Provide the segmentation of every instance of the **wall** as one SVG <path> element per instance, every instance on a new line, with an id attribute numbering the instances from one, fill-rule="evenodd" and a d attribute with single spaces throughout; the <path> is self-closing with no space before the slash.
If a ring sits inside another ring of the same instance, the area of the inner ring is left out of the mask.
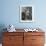
<path id="1" fill-rule="evenodd" d="M 25 28 L 34 27 L 38 27 L 40 24 L 41 27 L 45 27 L 46 29 L 46 21 L 45 23 L 46 17 L 46 12 L 45 14 L 46 10 L 46 4 L 45 6 L 46 2 L 45 0 L 1 0 L 1 9 L 0 22 L 0 26 L 2 24 L 6 26 L 10 24 L 12 24 L 17 28 Z M 19 14 L 20 16 L 19 11 L 20 11 L 19 8 L 20 5 L 33 5 L 34 7 L 34 15 L 35 21 L 30 23 L 21 23 L 19 20 Z"/>

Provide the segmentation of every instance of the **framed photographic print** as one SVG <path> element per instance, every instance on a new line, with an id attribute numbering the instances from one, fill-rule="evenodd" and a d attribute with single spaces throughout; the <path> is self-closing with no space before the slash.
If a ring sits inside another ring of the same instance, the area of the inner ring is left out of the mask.
<path id="1" fill-rule="evenodd" d="M 34 20 L 34 9 L 33 5 L 21 5 L 20 8 L 20 22 L 33 22 Z"/>

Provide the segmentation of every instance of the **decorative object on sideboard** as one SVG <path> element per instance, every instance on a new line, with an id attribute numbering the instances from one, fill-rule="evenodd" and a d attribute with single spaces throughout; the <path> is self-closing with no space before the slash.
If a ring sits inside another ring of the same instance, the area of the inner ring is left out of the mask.
<path id="1" fill-rule="evenodd" d="M 35 29 L 25 29 L 24 28 L 25 32 L 31 31 L 32 32 L 36 32 L 34 31 L 39 32 L 38 29 L 34 28 Z"/>
<path id="2" fill-rule="evenodd" d="M 10 32 L 16 32 L 15 27 L 11 24 L 7 27 L 7 31 Z"/>

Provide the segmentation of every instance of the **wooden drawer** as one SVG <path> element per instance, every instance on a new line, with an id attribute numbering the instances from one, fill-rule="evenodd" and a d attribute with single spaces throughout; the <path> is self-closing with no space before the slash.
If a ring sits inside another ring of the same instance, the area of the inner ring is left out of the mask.
<path id="1" fill-rule="evenodd" d="M 32 36 L 30 35 L 34 36 L 32 35 L 37 36 L 35 35 L 39 36 L 43 35 L 43 37 L 45 33 L 43 32 L 26 32 L 25 31 L 24 36 Z"/>
<path id="2" fill-rule="evenodd" d="M 32 46 L 44 46 L 44 44 L 32 44 Z"/>
<path id="3" fill-rule="evenodd" d="M 27 42 L 32 42 L 32 37 L 26 36 L 28 37 L 24 37 L 24 42 L 29 43 Z"/>
<path id="4" fill-rule="evenodd" d="M 28 36 L 24 36 L 24 46 L 31 46 L 32 42 L 32 39 L 31 41 L 32 37 Z"/>
<path id="5" fill-rule="evenodd" d="M 2 46 L 23 46 L 23 44 L 19 44 L 21 43 L 17 44 L 13 43 L 15 44 L 2 44 Z"/>
<path id="6" fill-rule="evenodd" d="M 24 35 L 24 46 L 43 46 L 44 44 L 44 33 L 40 32 L 35 33 L 37 32 L 25 32 Z"/>
<path id="7" fill-rule="evenodd" d="M 43 44 L 44 42 L 44 36 L 32 36 L 32 43 L 35 44 Z"/>
<path id="8" fill-rule="evenodd" d="M 4 36 L 3 39 L 3 43 L 7 43 L 6 44 L 10 43 L 19 42 L 23 41 L 23 36 Z"/>
<path id="9" fill-rule="evenodd" d="M 6 36 L 23 36 L 23 32 L 4 32 L 3 35 Z"/>

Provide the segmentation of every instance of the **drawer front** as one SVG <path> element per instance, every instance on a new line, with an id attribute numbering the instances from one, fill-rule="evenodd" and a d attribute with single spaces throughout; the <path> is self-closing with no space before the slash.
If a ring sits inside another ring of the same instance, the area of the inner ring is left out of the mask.
<path id="1" fill-rule="evenodd" d="M 31 46 L 32 42 L 32 39 L 31 41 L 32 37 L 28 36 L 24 36 L 24 46 Z"/>
<path id="2" fill-rule="evenodd" d="M 26 32 L 25 31 L 24 36 L 32 36 L 30 35 L 35 36 L 42 36 L 40 35 L 44 36 L 46 34 L 43 32 Z"/>
<path id="3" fill-rule="evenodd" d="M 32 46 L 45 46 L 42 44 L 32 44 Z"/>
<path id="4" fill-rule="evenodd" d="M 4 32 L 3 35 L 6 36 L 23 36 L 23 32 Z"/>
<path id="5" fill-rule="evenodd" d="M 32 36 L 32 44 L 44 44 L 44 36 Z"/>
<path id="6" fill-rule="evenodd" d="M 44 44 L 44 33 L 40 32 L 41 33 L 37 32 L 38 33 L 34 32 L 25 32 L 24 35 L 24 46 L 43 46 Z"/>
<path id="7" fill-rule="evenodd" d="M 23 44 L 2 44 L 2 46 L 23 46 Z"/>
<path id="8" fill-rule="evenodd" d="M 23 40 L 23 36 L 4 36 L 3 39 L 3 43 L 7 43 L 5 44 L 17 42 L 22 42 Z"/>
<path id="9" fill-rule="evenodd" d="M 23 32 L 4 32 L 3 35 L 3 43 L 2 41 L 3 45 L 4 46 L 23 46 Z"/>

